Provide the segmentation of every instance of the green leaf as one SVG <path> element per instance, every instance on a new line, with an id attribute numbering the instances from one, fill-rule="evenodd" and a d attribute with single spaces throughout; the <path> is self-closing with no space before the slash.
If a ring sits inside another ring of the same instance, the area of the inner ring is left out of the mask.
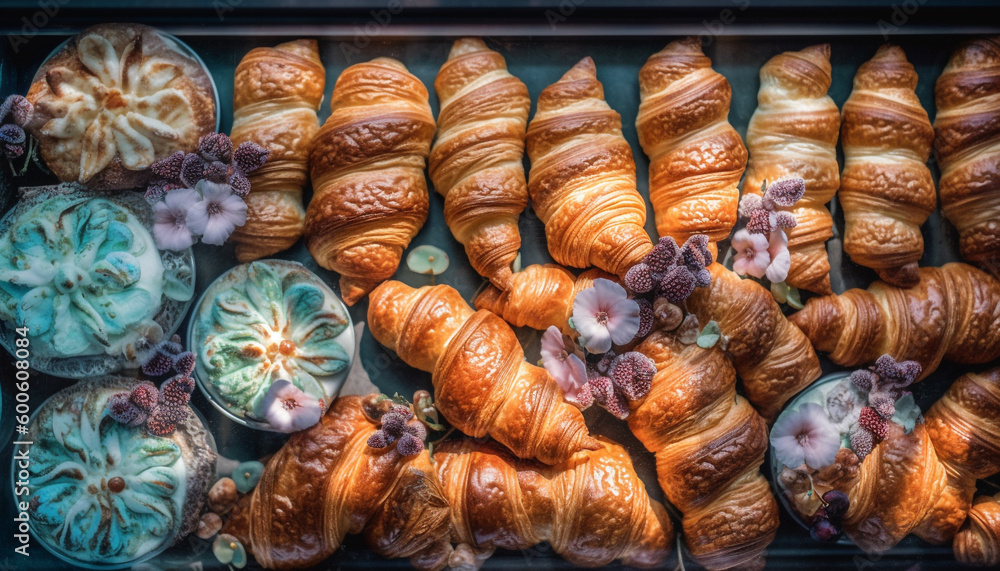
<path id="1" fill-rule="evenodd" d="M 396 392 L 392 398 L 393 402 L 400 405 L 408 407 L 410 406 L 410 402 L 405 397 L 401 395 Z"/>
<path id="2" fill-rule="evenodd" d="M 717 322 L 713 320 L 710 320 L 701 331 L 700 335 L 704 336 L 708 335 L 712 335 L 721 336 L 721 330 Z"/>
<path id="3" fill-rule="evenodd" d="M 575 324 L 573 319 L 571 316 L 568 320 L 568 323 L 569 327 L 575 330 L 576 330 Z"/>
<path id="4" fill-rule="evenodd" d="M 920 409 L 916 404 L 912 393 L 903 396 L 895 402 L 895 412 L 890 420 L 902 426 L 907 434 L 911 432 L 922 415 Z"/>
<path id="5" fill-rule="evenodd" d="M 787 302 L 789 306 L 795 309 L 803 309 L 804 305 L 801 301 L 799 290 L 797 288 L 789 286 L 787 296 Z"/>
<path id="6" fill-rule="evenodd" d="M 716 334 L 712 334 L 710 335 L 700 335 L 697 339 L 697 345 L 702 348 L 707 349 L 713 348 L 720 338 L 720 335 Z"/>
<path id="7" fill-rule="evenodd" d="M 783 282 L 778 283 L 771 283 L 770 290 L 772 295 L 777 303 L 781 304 L 786 303 L 788 299 L 789 287 Z"/>

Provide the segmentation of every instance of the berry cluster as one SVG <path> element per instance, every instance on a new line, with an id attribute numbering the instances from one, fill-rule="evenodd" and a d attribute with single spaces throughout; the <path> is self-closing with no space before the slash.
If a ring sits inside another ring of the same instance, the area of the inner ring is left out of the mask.
<path id="1" fill-rule="evenodd" d="M 872 367 L 855 371 L 851 374 L 851 381 L 859 391 L 868 393 L 868 405 L 861 409 L 857 429 L 850 434 L 851 447 L 862 461 L 873 450 L 874 446 L 888 436 L 890 420 L 895 413 L 895 402 L 908 392 L 903 390 L 918 378 L 922 369 L 916 361 L 906 361 L 898 362 L 886 353 L 880 357 Z"/>
<path id="2" fill-rule="evenodd" d="M 813 523 L 810 529 L 810 535 L 814 540 L 826 542 L 836 541 L 842 535 L 841 526 L 843 518 L 847 512 L 849 505 L 849 498 L 844 492 L 837 490 L 830 490 L 822 495 L 823 504 L 814 515 Z"/>
<path id="3" fill-rule="evenodd" d="M 795 227 L 797 223 L 793 213 L 780 209 L 791 208 L 805 193 L 805 181 L 801 178 L 794 178 L 775 182 L 768 186 L 766 180 L 762 188 L 762 195 L 746 194 L 740 200 L 738 213 L 740 217 L 748 220 L 746 227 L 747 231 L 752 234 L 769 234 L 780 229 L 785 229 Z"/>
<path id="4" fill-rule="evenodd" d="M 249 141 L 243 143 L 234 149 L 232 141 L 224 133 L 212 133 L 201 138 L 197 153 L 186 153 L 179 151 L 151 165 L 150 170 L 158 179 L 147 188 L 146 198 L 153 201 L 160 200 L 168 191 L 180 188 L 194 188 L 199 181 L 204 179 L 214 183 L 229 185 L 236 196 L 244 197 L 250 192 L 250 183 L 247 175 L 262 166 L 267 160 L 269 151 L 257 144 Z"/>
<path id="5" fill-rule="evenodd" d="M 12 94 L 0 103 L 0 152 L 9 159 L 20 158 L 25 152 L 26 135 L 24 128 L 31 119 L 34 110 L 32 105 L 27 99 L 20 95 Z M 4 123 L 10 116 L 11 123 Z"/>
<path id="6" fill-rule="evenodd" d="M 108 406 L 110 416 L 120 423 L 136 427 L 144 425 L 149 433 L 158 436 L 168 435 L 176 429 L 176 425 L 186 419 L 189 413 L 187 407 L 196 382 L 189 376 L 180 374 L 165 381 L 158 390 L 151 382 L 145 381 L 138 385 L 130 391 L 117 393 L 109 399 Z"/>
<path id="7" fill-rule="evenodd" d="M 411 456 L 420 453 L 424 448 L 424 440 L 427 436 L 426 428 L 420 420 L 415 419 L 410 407 L 396 404 L 380 418 L 381 427 L 371 434 L 367 442 L 368 446 L 381 449 L 395 444 L 396 449 L 402 456 Z"/>
<path id="8" fill-rule="evenodd" d="M 688 297 L 696 287 L 706 287 L 710 285 L 711 277 L 707 269 L 714 259 L 708 248 L 708 237 L 704 235 L 694 235 L 679 247 L 672 237 L 663 237 L 642 261 L 629 269 L 624 278 L 625 284 L 629 291 L 637 295 L 647 294 L 654 299 L 662 297 L 673 303 L 679 303 Z"/>
<path id="9" fill-rule="evenodd" d="M 631 351 L 619 355 L 609 352 L 605 354 L 595 363 L 588 363 L 588 380 L 578 395 L 577 399 L 581 407 L 585 408 L 595 403 L 604 408 L 619 419 L 626 419 L 629 414 L 629 401 L 641 400 L 648 394 L 656 369 L 653 361 L 639 352 Z"/>
<path id="10" fill-rule="evenodd" d="M 189 351 L 183 351 L 180 336 L 175 334 L 170 339 L 158 343 L 152 350 L 149 357 L 141 364 L 141 371 L 148 377 L 159 377 L 174 372 L 183 376 L 189 376 L 195 368 L 195 355 Z"/>

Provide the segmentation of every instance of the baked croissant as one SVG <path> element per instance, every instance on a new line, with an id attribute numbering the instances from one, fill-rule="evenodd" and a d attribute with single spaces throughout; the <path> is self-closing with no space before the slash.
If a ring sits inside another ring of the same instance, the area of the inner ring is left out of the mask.
<path id="1" fill-rule="evenodd" d="M 753 280 L 744 280 L 717 262 L 708 267 L 712 280 L 709 288 L 696 288 L 686 302 L 688 310 L 696 315 L 703 326 L 713 320 L 717 322 L 723 335 L 729 339 L 726 349 L 743 384 L 746 397 L 769 423 L 773 422 L 785 402 L 817 378 L 821 372 L 818 359 L 806 336 L 794 325 L 786 319 L 770 292 Z"/>
<path id="2" fill-rule="evenodd" d="M 635 165 L 630 146 L 622 135 L 620 115 L 605 102 L 602 84 L 597 80 L 594 61 L 588 57 L 579 62 L 558 81 L 544 89 L 538 98 L 537 111 L 529 125 L 527 133 L 527 149 L 531 164 L 528 183 L 532 207 L 545 225 L 548 249 L 555 261 L 563 265 L 580 268 L 595 266 L 621 277 L 653 248 L 644 226 L 646 217 L 645 204 L 636 187 Z"/>
<path id="3" fill-rule="evenodd" d="M 974 502 L 962 527 L 956 535 L 953 544 L 954 553 L 957 560 L 967 565 L 987 566 L 995 568 L 1000 565 L 1000 502 L 995 497 L 985 496 L 980 496 L 975 498 Z"/>
<path id="4" fill-rule="evenodd" d="M 335 86 L 331 103 L 332 114 L 314 138 L 309 158 L 314 194 L 306 213 L 306 245 L 320 266 L 339 272 L 341 294 L 346 304 L 352 305 L 396 272 L 403 251 L 422 226 L 428 214 L 429 198 L 423 171 L 435 129 L 425 86 L 399 62 L 390 58 L 377 58 L 369 62 L 353 65 L 342 72 Z"/>
<path id="5" fill-rule="evenodd" d="M 474 301 L 475 309 L 483 309 L 493 312 L 512 325 L 519 327 L 525 326 L 544 331 L 550 326 L 555 325 L 565 334 L 575 337 L 578 333 L 568 325 L 573 313 L 573 303 L 578 292 L 592 286 L 595 279 L 602 278 L 618 282 L 617 277 L 597 269 L 586 270 L 576 277 L 567 269 L 555 264 L 530 265 L 512 276 L 511 287 L 504 291 L 490 284 L 478 294 Z"/>
<path id="6" fill-rule="evenodd" d="M 244 198 L 248 206 L 246 223 L 234 231 L 230 239 L 236 243 L 236 257 L 242 263 L 273 255 L 294 245 L 303 234 L 305 215 L 302 200 L 302 190 L 308 179 L 308 159 L 310 144 L 319 127 L 317 112 L 321 103 L 325 86 L 325 70 L 319 58 L 318 45 L 315 40 L 296 40 L 273 47 L 256 48 L 243 57 L 235 72 L 232 138 L 234 146 L 251 140 L 269 150 L 268 161 L 250 175 L 251 193 Z"/>
<path id="7" fill-rule="evenodd" d="M 747 144 L 750 156 L 743 188 L 745 193 L 761 194 L 762 183 L 797 177 L 804 179 L 806 192 L 791 211 L 798 223 L 795 227 L 786 229 L 791 265 L 785 282 L 791 286 L 825 294 L 831 293 L 828 259 L 825 244 L 832 235 L 833 220 L 827 206 L 840 185 L 836 148 L 840 125 L 840 116 L 837 106 L 827 93 L 832 82 L 829 44 L 819 44 L 794 52 L 785 52 L 770 59 L 761 69 L 757 108 L 751 118 L 747 132 Z"/>
<path id="8" fill-rule="evenodd" d="M 649 190 L 659 236 L 672 236 L 680 245 L 694 234 L 706 234 L 713 243 L 727 238 L 736 222 L 739 193 L 737 186 L 747 164 L 747 151 L 740 136 L 728 122 L 732 91 L 728 80 L 713 69 L 697 38 L 691 37 L 671 43 L 648 59 L 639 72 L 640 102 L 636 124 L 641 146 L 650 159 Z"/>
<path id="9" fill-rule="evenodd" d="M 873 58 L 860 67 L 854 79 L 854 88 L 843 108 L 842 141 L 845 157 L 839 200 L 843 208 L 845 220 L 844 249 L 854 262 L 875 270 L 883 281 L 899 287 L 913 287 L 919 280 L 918 263 L 923 253 L 923 239 L 920 227 L 936 208 L 936 195 L 933 180 L 926 162 L 930 155 L 934 132 L 927 114 L 916 95 L 917 75 L 900 47 L 888 44 L 881 46 Z"/>
<path id="10" fill-rule="evenodd" d="M 631 430 L 647 449 L 656 455 L 658 480 L 667 497 L 683 514 L 682 525 L 686 545 L 696 561 L 707 569 L 761 569 L 764 565 L 764 549 L 774 538 L 778 525 L 778 508 L 769 486 L 759 470 L 768 444 L 768 431 L 765 422 L 744 398 L 736 394 L 734 369 L 724 353 L 716 348 L 707 350 L 694 345 L 684 345 L 668 334 L 658 331 L 648 337 L 635 349 L 653 360 L 657 369 L 648 395 L 640 402 L 633 402 L 628 421 Z"/>
<path id="11" fill-rule="evenodd" d="M 468 545 L 480 553 L 491 553 L 495 548 L 521 550 L 547 540 L 555 552 L 577 567 L 595 567 L 607 565 L 617 559 L 630 566 L 651 567 L 663 564 L 671 550 L 675 530 L 662 504 L 650 499 L 625 450 L 618 445 L 602 439 L 596 450 L 580 452 L 556 466 L 547 466 L 515 457 L 494 442 L 478 442 L 463 438 L 449 441 L 434 448 L 434 458 L 442 486 L 452 508 L 452 542 Z"/>
<path id="12" fill-rule="evenodd" d="M 1000 262 L 1000 36 L 969 41 L 956 50 L 936 83 L 935 96 L 937 111 L 935 122 L 936 137 L 934 145 L 941 170 L 939 188 L 942 211 L 946 218 L 957 227 L 960 235 L 960 251 L 963 258 L 973 263 L 988 264 L 995 269 Z"/>
<path id="13" fill-rule="evenodd" d="M 429 174 L 437 191 L 445 197 L 444 212 L 446 222 L 457 240 L 464 245 L 471 264 L 476 271 L 502 289 L 510 287 L 511 266 L 517 255 L 521 243 L 517 219 L 527 205 L 528 193 L 522 161 L 525 144 L 525 132 L 531 99 L 524 83 L 508 72 L 503 56 L 488 48 L 479 38 L 465 38 L 455 42 L 435 81 L 441 109 L 438 118 L 438 134 L 429 158 Z"/>
<path id="14" fill-rule="evenodd" d="M 367 544 L 381 557 L 410 557 L 416 568 L 441 569 L 450 551 L 448 540 L 450 509 L 439 485 L 435 469 L 426 450 L 415 456 L 401 456 L 393 446 L 379 449 L 367 446 L 367 439 L 378 427 L 364 415 L 362 396 L 345 396 L 337 399 L 317 425 L 293 435 L 268 463 L 257 486 L 237 503 L 222 530 L 238 539 L 263 567 L 278 569 L 308 568 L 318 564 L 338 549 L 346 534 L 364 533 Z"/>
<path id="15" fill-rule="evenodd" d="M 910 532 L 933 544 L 946 543 L 954 538 L 971 507 L 977 479 L 987 477 L 1000 471 L 1000 369 L 995 369 L 982 374 L 968 374 L 956 380 L 948 392 L 931 407 L 924 422 L 916 425 L 911 434 L 905 434 L 899 424 L 889 423 L 889 436 L 876 446 L 861 464 L 857 484 L 848 491 L 850 505 L 844 520 L 844 530 L 858 546 L 869 552 L 883 552 L 893 547 Z"/>
<path id="16" fill-rule="evenodd" d="M 827 352 L 834 363 L 849 367 L 873 363 L 880 355 L 888 354 L 899 360 L 916 360 L 922 367 L 921 379 L 932 373 L 943 359 L 961 363 L 983 363 L 1000 357 L 1000 283 L 987 274 L 967 264 L 951 263 L 939 268 L 920 268 L 920 284 L 911 288 L 899 288 L 877 281 L 866 290 L 852 289 L 841 294 L 810 299 L 802 310 L 788 318 L 803 331 L 818 351 Z"/>
<path id="17" fill-rule="evenodd" d="M 432 374 L 437 408 L 455 428 L 472 437 L 490 436 L 523 458 L 535 458 L 547 464 L 562 462 L 579 450 L 599 448 L 599 444 L 589 434 L 580 410 L 564 401 L 560 388 L 544 369 L 525 362 L 523 351 L 512 329 L 499 317 L 485 310 L 473 311 L 456 290 L 446 285 L 428 286 L 414 289 L 398 281 L 387 281 L 372 292 L 368 313 L 368 324 L 375 339 L 396 353 L 409 365 Z"/>

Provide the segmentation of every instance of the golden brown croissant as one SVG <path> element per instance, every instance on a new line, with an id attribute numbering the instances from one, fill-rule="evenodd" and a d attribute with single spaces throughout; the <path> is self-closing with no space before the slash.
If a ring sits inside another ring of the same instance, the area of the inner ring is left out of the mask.
<path id="1" fill-rule="evenodd" d="M 497 548 L 520 550 L 548 540 L 555 552 L 578 567 L 599 567 L 619 559 L 626 565 L 650 567 L 662 564 L 670 553 L 674 535 L 673 527 L 662 504 L 650 499 L 625 449 L 604 439 L 596 450 L 580 452 L 558 465 L 550 466 L 516 458 L 494 442 L 478 442 L 463 438 L 449 441 L 435 448 L 434 457 L 441 483 L 452 509 L 452 541 L 472 547 L 475 551 L 488 553 Z"/>
<path id="2" fill-rule="evenodd" d="M 927 114 L 916 95 L 917 75 L 900 47 L 887 44 L 880 47 L 873 58 L 860 67 L 854 79 L 854 88 L 843 108 L 842 142 L 845 158 L 839 199 L 845 218 L 844 249 L 854 262 L 874 269 L 882 280 L 899 287 L 913 287 L 919 280 L 918 263 L 923 253 L 923 239 L 920 227 L 936 208 L 936 195 L 933 180 L 926 162 L 930 155 L 934 132 Z"/>
<path id="3" fill-rule="evenodd" d="M 939 187 L 942 212 L 959 231 L 961 256 L 967 261 L 988 265 L 995 269 L 1000 262 L 1000 36 L 969 41 L 962 45 L 953 55 L 936 83 L 935 96 L 937 111 L 935 122 L 936 137 L 934 145 L 941 169 Z"/>
<path id="4" fill-rule="evenodd" d="M 308 179 L 308 158 L 311 141 L 319 128 L 317 113 L 321 103 L 325 86 L 325 70 L 319 58 L 318 45 L 315 40 L 296 40 L 273 47 L 256 48 L 248 53 L 236 68 L 234 93 L 232 139 L 235 146 L 247 141 L 254 142 L 269 150 L 268 162 L 250 175 L 251 192 L 245 199 L 248 206 L 246 223 L 234 231 L 231 238 L 236 244 L 236 257 L 241 262 L 247 262 L 272 255 L 290 247 L 298 241 L 304 230 L 305 212 L 302 202 L 302 190 Z"/>
<path id="5" fill-rule="evenodd" d="M 921 379 L 935 370 L 943 358 L 960 363 L 984 363 L 1000 356 L 1000 283 L 986 273 L 966 264 L 951 263 L 939 268 L 920 268 L 920 284 L 911 288 L 899 288 L 877 281 L 866 290 L 852 289 L 838 295 L 813 298 L 789 319 L 801 328 L 818 351 L 827 352 L 834 363 L 850 367 L 872 363 L 881 355 L 888 354 L 899 360 L 915 360 L 922 366 Z"/>
<path id="6" fill-rule="evenodd" d="M 953 547 L 956 559 L 966 565 L 989 566 L 995 568 L 1000 565 L 1000 502 L 996 497 L 984 496 L 975 497 L 973 505 L 964 524 L 954 538 Z"/>
<path id="7" fill-rule="evenodd" d="M 337 399 L 319 423 L 308 429 L 294 434 L 271 459 L 253 492 L 242 498 L 233 510 L 221 532 L 233 535 L 266 568 L 285 569 L 304 568 L 316 565 L 335 552 L 347 533 L 364 533 L 368 545 L 382 557 L 410 557 L 415 566 L 426 569 L 441 569 L 450 549 L 448 542 L 450 510 L 426 449 L 414 456 L 403 456 L 393 447 L 378 449 L 367 446 L 367 440 L 378 427 L 364 415 L 362 397 L 347 396 Z"/>
<path id="8" fill-rule="evenodd" d="M 622 135 L 620 115 L 605 102 L 602 84 L 597 80 L 595 63 L 588 57 L 580 61 L 557 82 L 544 89 L 539 96 L 536 113 L 527 129 L 527 149 L 531 164 L 528 183 L 532 206 L 545 225 L 548 249 L 555 261 L 563 265 L 580 268 L 594 266 L 619 276 L 641 260 L 653 247 L 643 226 L 646 218 L 645 203 L 636 188 L 635 165 L 630 146 Z"/>
<path id="9" fill-rule="evenodd" d="M 503 56 L 489 48 L 478 37 L 457 40 L 434 82 L 441 108 L 438 118 L 438 134 L 429 158 L 429 174 L 437 191 L 445 197 L 445 221 L 458 241 L 464 245 L 471 264 L 476 271 L 502 289 L 509 288 L 511 268 L 521 244 L 517 218 L 527 205 L 528 194 L 522 161 L 530 99 L 525 84 L 509 73 Z"/>
<path id="10" fill-rule="evenodd" d="M 640 144 L 650 158 L 649 190 L 659 236 L 672 236 L 680 245 L 694 234 L 706 234 L 713 243 L 727 238 L 736 221 L 739 192 L 737 186 L 747 164 L 747 151 L 740 136 L 728 122 L 732 91 L 728 80 L 712 68 L 710 59 L 703 54 L 699 39 L 692 37 L 673 42 L 649 58 L 639 73 L 640 105 L 636 122 Z"/>
<path id="11" fill-rule="evenodd" d="M 696 315 L 703 326 L 711 320 L 717 321 L 723 335 L 729 339 L 726 349 L 743 384 L 746 397 L 769 423 L 774 420 L 785 402 L 817 378 L 821 372 L 818 358 L 805 335 L 785 318 L 770 292 L 753 280 L 743 279 L 717 262 L 708 267 L 713 279 L 709 288 L 696 288 L 687 301 L 687 309 Z"/>
<path id="12" fill-rule="evenodd" d="M 787 178 L 801 177 L 805 182 L 805 193 L 792 210 L 798 225 L 786 230 L 791 264 L 785 283 L 795 287 L 825 294 L 831 293 L 829 273 L 830 269 L 825 244 L 832 235 L 832 218 L 826 204 L 833 198 L 840 184 L 836 151 L 836 145 L 840 127 L 840 115 L 836 105 L 827 93 L 832 82 L 829 44 L 809 46 L 801 51 L 782 53 L 770 59 L 761 69 L 757 108 L 751 118 L 747 132 L 747 142 L 750 158 L 743 186 L 744 192 L 760 195 L 763 181 L 770 183 Z"/>
<path id="13" fill-rule="evenodd" d="M 632 402 L 632 412 L 628 418 L 629 427 L 646 448 L 656 455 L 659 482 L 667 497 L 683 514 L 682 526 L 686 545 L 696 561 L 709 569 L 758 569 L 764 567 L 764 549 L 774 538 L 778 524 L 778 509 L 768 483 L 759 472 L 768 442 L 768 431 L 765 422 L 744 398 L 736 394 L 734 368 L 719 348 L 706 350 L 694 345 L 684 345 L 671 335 L 656 331 L 635 349 L 653 360 L 657 370 L 649 393 L 642 402 Z"/>
<path id="14" fill-rule="evenodd" d="M 397 269 L 403 251 L 427 219 L 429 199 L 423 171 L 435 129 L 426 89 L 420 80 L 408 72 L 404 65 L 392 58 L 377 58 L 369 62 L 353 65 L 342 72 L 335 86 L 331 103 L 332 114 L 314 138 L 309 160 L 314 195 L 307 209 L 305 235 L 309 251 L 321 266 L 339 272 L 341 295 L 350 306 L 366 295 L 379 283 L 391 277 Z"/>
<path id="15" fill-rule="evenodd" d="M 368 314 L 369 327 L 376 340 L 395 352 L 410 366 L 432 373 L 436 406 L 455 428 L 472 437 L 490 436 L 523 458 L 535 458 L 547 464 L 562 462 L 579 450 L 596 448 L 600 445 L 589 435 L 581 411 L 564 401 L 560 387 L 545 370 L 525 362 L 523 350 L 509 325 L 488 310 L 473 311 L 456 290 L 446 285 L 428 286 L 414 289 L 398 281 L 387 281 L 372 292 Z"/>
<path id="16" fill-rule="evenodd" d="M 576 277 L 565 268 L 556 264 L 529 265 L 520 272 L 513 274 L 510 288 L 504 291 L 490 284 L 474 299 L 475 308 L 493 312 L 515 327 L 529 327 L 543 331 L 553 325 L 561 329 L 564 334 L 576 337 L 577 332 L 569 326 L 569 320 L 572 316 L 574 299 L 579 291 L 591 287 L 595 279 L 602 278 L 618 282 L 617 277 L 597 269 L 586 270 Z"/>

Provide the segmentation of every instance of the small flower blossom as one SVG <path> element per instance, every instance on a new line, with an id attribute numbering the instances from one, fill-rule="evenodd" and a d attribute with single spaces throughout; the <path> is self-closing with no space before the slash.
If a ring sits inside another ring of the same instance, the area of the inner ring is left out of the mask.
<path id="1" fill-rule="evenodd" d="M 614 282 L 604 279 L 596 279 L 592 287 L 580 291 L 575 298 L 573 308 L 573 321 L 576 329 L 580 334 L 583 345 L 590 353 L 604 353 L 611 349 L 612 344 L 626 344 L 634 338 L 640 326 L 640 308 L 636 301 L 628 298 L 626 290 Z"/>
<path id="2" fill-rule="evenodd" d="M 556 326 L 550 326 L 543 335 L 541 341 L 541 355 L 544 368 L 550 373 L 562 390 L 567 401 L 576 404 L 581 403 L 580 392 L 587 383 L 586 366 L 573 341 L 562 334 Z"/>
<path id="3" fill-rule="evenodd" d="M 770 262 L 767 238 L 761 234 L 751 234 L 745 229 L 741 229 L 733 236 L 732 247 L 736 250 L 736 254 L 733 268 L 736 273 L 742 276 L 748 274 L 758 278 L 763 278 Z"/>
<path id="4" fill-rule="evenodd" d="M 194 204 L 198 202 L 200 197 L 197 191 L 190 189 L 176 189 L 167 193 L 163 201 L 154 204 L 154 219 L 153 234 L 159 249 L 164 250 L 183 250 L 191 246 L 194 242 L 192 234 L 188 227 L 188 219 L 189 211 Z"/>
<path id="5" fill-rule="evenodd" d="M 787 237 L 781 229 L 770 233 L 770 237 L 768 245 L 768 252 L 770 260 L 765 273 L 767 279 L 774 283 L 780 283 L 785 281 L 789 272 L 791 263 Z"/>
<path id="6" fill-rule="evenodd" d="M 236 226 L 241 226 L 246 222 L 247 204 L 240 198 L 232 194 L 232 190 L 228 185 L 215 183 L 205 180 L 200 180 L 195 188 L 202 194 L 202 200 L 194 204 L 187 213 L 187 225 L 191 232 L 202 236 L 202 241 L 209 244 L 218 245 L 224 244 Z"/>
<path id="7" fill-rule="evenodd" d="M 780 415 L 771 430 L 770 441 L 779 462 L 785 466 L 796 468 L 804 463 L 811 468 L 818 469 L 831 465 L 835 460 L 842 440 L 835 427 L 831 424 L 823 407 L 815 403 L 807 403 L 793 410 L 787 410 Z"/>
<path id="8" fill-rule="evenodd" d="M 307 395 L 286 379 L 278 379 L 271 385 L 264 398 L 262 405 L 264 416 L 271 427 L 279 432 L 290 433 L 306 429 L 316 424 L 320 420 L 323 411 L 319 401 Z"/>

